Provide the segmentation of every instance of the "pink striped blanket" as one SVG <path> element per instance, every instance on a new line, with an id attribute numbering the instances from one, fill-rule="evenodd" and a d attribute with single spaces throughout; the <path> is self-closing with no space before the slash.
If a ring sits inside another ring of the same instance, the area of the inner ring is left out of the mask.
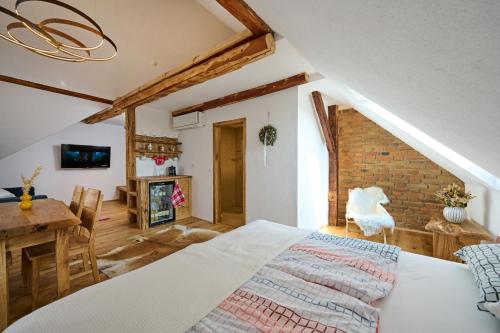
<path id="1" fill-rule="evenodd" d="M 293 245 L 264 266 L 245 283 L 190 329 L 190 332 L 377 332 L 379 320 L 379 310 L 371 305 L 374 301 L 389 295 L 395 282 L 395 275 L 400 248 L 394 246 L 348 238 L 343 238 L 317 233 L 313 233 L 301 241 Z"/>

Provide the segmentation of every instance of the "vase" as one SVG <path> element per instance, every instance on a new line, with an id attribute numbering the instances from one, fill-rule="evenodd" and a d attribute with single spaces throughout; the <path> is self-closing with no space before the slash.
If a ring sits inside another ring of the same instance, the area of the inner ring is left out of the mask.
<path id="1" fill-rule="evenodd" d="M 467 214 L 465 208 L 459 207 L 445 207 L 443 211 L 443 215 L 446 220 L 451 223 L 455 223 L 458 224 L 462 223 L 466 220 L 467 216 Z"/>
<path id="2" fill-rule="evenodd" d="M 19 203 L 19 207 L 23 210 L 30 210 L 32 207 L 32 196 L 26 193 L 19 198 L 21 198 L 21 202 Z"/>

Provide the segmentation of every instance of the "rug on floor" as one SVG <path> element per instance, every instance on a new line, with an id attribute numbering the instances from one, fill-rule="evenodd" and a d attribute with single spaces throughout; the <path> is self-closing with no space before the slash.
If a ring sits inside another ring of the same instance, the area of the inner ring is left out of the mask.
<path id="1" fill-rule="evenodd" d="M 105 275 L 111 278 L 125 273 L 141 267 L 178 251 L 192 244 L 199 243 L 209 240 L 221 234 L 215 231 L 205 229 L 193 228 L 191 229 L 181 225 L 176 225 L 158 231 L 154 231 L 141 235 L 130 237 L 130 244 L 116 248 L 105 254 L 97 256 L 97 260 L 99 268 Z"/>

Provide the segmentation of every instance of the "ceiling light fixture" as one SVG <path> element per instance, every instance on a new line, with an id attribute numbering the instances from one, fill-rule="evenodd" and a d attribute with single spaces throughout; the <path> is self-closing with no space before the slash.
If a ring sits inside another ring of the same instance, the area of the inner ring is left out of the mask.
<path id="1" fill-rule="evenodd" d="M 37 54 L 54 59 L 72 62 L 97 61 L 106 61 L 114 58 L 117 54 L 117 48 L 114 42 L 107 36 L 103 32 L 100 26 L 90 17 L 81 11 L 67 4 L 57 0 L 17 0 L 15 4 L 15 12 L 9 10 L 4 7 L 0 6 L 0 12 L 16 20 L 6 26 L 6 34 L 0 31 L 0 37 L 12 43 L 23 47 Z M 53 5 L 66 9 L 84 19 L 87 24 L 61 18 L 48 18 L 41 21 L 37 24 L 22 16 L 19 9 L 26 6 L 26 3 L 31 3 L 36 1 Z M 79 40 L 71 35 L 50 25 L 66 26 L 88 32 L 98 37 L 98 41 L 94 45 L 89 47 Z M 20 38 L 17 32 L 15 32 L 21 30 L 28 30 L 38 39 L 46 43 L 48 47 L 42 48 L 31 44 Z M 104 44 L 109 44 L 113 50 L 112 55 L 101 57 L 93 56 L 92 52 L 101 48 Z"/>

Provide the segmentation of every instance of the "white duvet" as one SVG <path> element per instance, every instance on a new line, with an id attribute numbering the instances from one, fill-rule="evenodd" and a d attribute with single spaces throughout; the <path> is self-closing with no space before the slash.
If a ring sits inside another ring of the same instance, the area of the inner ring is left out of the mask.
<path id="1" fill-rule="evenodd" d="M 290 246 L 311 232 L 264 221 L 257 221 L 204 243 L 192 245 L 185 249 L 137 270 L 87 288 L 37 310 L 11 325 L 5 332 L 183 332 L 195 324 L 248 279 L 267 262 Z M 400 255 L 399 272 L 396 285 L 391 295 L 381 302 L 382 309 L 381 332 L 399 333 L 422 332 L 500 332 L 500 322 L 487 314 L 476 310 L 475 304 L 478 293 L 471 275 L 463 265 L 406 253 Z"/>

